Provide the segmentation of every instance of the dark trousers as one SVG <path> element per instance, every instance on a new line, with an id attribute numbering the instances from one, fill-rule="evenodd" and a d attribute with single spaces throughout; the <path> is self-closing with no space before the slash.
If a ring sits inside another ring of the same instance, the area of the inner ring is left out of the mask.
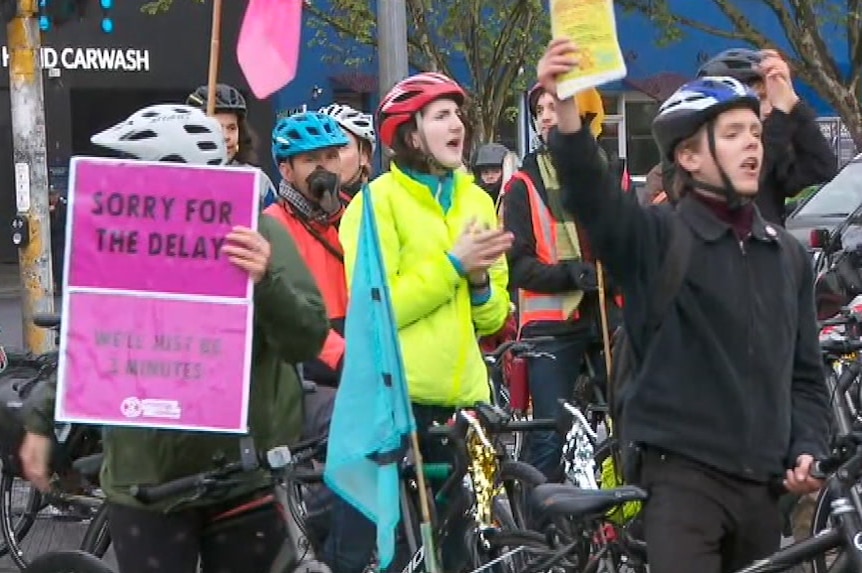
<path id="1" fill-rule="evenodd" d="M 574 385 L 581 369 L 586 351 L 592 338 L 588 332 L 581 336 L 568 336 L 559 338 L 549 342 L 535 345 L 536 351 L 553 355 L 555 359 L 547 357 L 530 358 L 528 362 L 528 372 L 533 418 L 538 419 L 556 417 L 560 410 L 559 399 L 571 400 L 574 392 Z M 550 481 L 559 481 L 562 476 L 561 467 L 561 456 L 564 437 L 556 432 L 529 432 L 526 439 L 527 449 L 526 458 L 528 463 L 539 469 Z"/>
<path id="2" fill-rule="evenodd" d="M 200 571 L 204 573 L 243 573 L 255 571 L 268 571 L 286 539 L 284 522 L 274 505 L 269 505 L 225 522 L 218 530 L 207 531 L 212 516 L 237 506 L 242 502 L 221 504 L 213 508 L 192 509 L 168 514 L 111 503 L 109 507 L 109 530 L 120 573 L 194 573 Z"/>
<path id="3" fill-rule="evenodd" d="M 640 473 L 642 486 L 649 491 L 650 497 L 644 508 L 644 520 L 650 573 L 732 573 L 778 550 L 781 537 L 781 519 L 777 496 L 768 485 L 742 480 L 682 457 L 650 450 L 643 453 Z"/>
<path id="4" fill-rule="evenodd" d="M 323 560 L 328 564 L 334 573 L 362 573 L 368 564 L 376 548 L 376 526 L 351 505 L 336 495 L 333 504 L 331 527 L 324 548 Z M 420 437 L 420 446 L 424 462 L 450 462 L 453 457 L 452 452 L 437 440 L 423 439 L 422 432 L 436 423 L 444 423 L 454 414 L 454 409 L 449 408 L 417 405 L 413 404 L 413 411 Z M 396 555 L 390 570 L 400 570 L 410 558 L 406 545 L 400 544 L 396 549 Z M 446 563 L 457 559 L 460 548 L 443 546 L 444 570 L 455 570 L 455 567 L 446 567 Z M 464 533 L 446 536 L 452 545 L 463 544 Z"/>

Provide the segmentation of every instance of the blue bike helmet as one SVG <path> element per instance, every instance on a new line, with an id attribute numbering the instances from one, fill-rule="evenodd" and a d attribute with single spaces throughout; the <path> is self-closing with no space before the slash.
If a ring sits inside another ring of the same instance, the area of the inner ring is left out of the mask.
<path id="1" fill-rule="evenodd" d="M 311 152 L 330 147 L 342 147 L 348 144 L 349 140 L 337 122 L 330 116 L 315 112 L 303 112 L 278 120 L 272 135 L 272 152 L 274 160 L 278 164 L 299 154 Z"/>
<path id="2" fill-rule="evenodd" d="M 723 112 L 731 109 L 742 108 L 750 109 L 759 116 L 760 112 L 760 101 L 757 95 L 737 79 L 729 77 L 704 77 L 684 84 L 662 104 L 652 126 L 653 134 L 664 158 L 674 162 L 674 153 L 677 145 L 694 134 L 704 125 L 712 121 Z"/>

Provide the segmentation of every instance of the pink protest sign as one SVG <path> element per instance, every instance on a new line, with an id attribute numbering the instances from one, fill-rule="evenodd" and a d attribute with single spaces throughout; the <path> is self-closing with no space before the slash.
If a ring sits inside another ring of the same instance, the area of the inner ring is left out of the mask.
<path id="1" fill-rule="evenodd" d="M 66 302 L 69 324 L 66 328 L 66 351 L 64 391 L 58 395 L 57 419 L 76 422 L 219 431 L 245 432 L 248 398 L 247 374 L 250 363 L 246 334 L 250 325 L 252 310 L 249 305 L 217 304 L 168 299 L 159 300 L 132 295 L 71 292 Z"/>
<path id="2" fill-rule="evenodd" d="M 259 203 L 257 173 L 251 170 L 223 169 L 75 157 L 72 162 L 73 188 L 69 211 L 71 221 L 67 247 L 69 257 L 67 274 L 69 286 L 180 294 L 245 297 L 249 288 L 248 276 L 229 262 L 221 253 L 225 235 L 236 225 L 254 227 Z"/>
<path id="3" fill-rule="evenodd" d="M 64 300 L 56 412 L 57 421 L 222 432 L 246 432 L 252 344 L 253 286 L 248 275 L 233 264 L 221 253 L 228 233 L 237 225 L 256 229 L 259 204 L 259 173 L 251 169 L 152 163 L 91 158 L 73 158 L 71 168 Z"/>

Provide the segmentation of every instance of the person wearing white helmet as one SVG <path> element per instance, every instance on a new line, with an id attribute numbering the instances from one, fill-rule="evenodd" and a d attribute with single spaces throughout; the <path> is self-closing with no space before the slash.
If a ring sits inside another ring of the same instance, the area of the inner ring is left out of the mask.
<path id="1" fill-rule="evenodd" d="M 268 495 L 271 489 L 265 476 L 251 474 L 225 497 L 203 498 L 178 510 L 170 510 L 178 498 L 145 505 L 132 496 L 132 484 L 154 485 L 213 469 L 213 459 L 220 455 L 230 462 L 239 460 L 241 436 L 210 433 L 125 427 L 104 428 L 103 445 L 105 455 L 100 482 L 108 503 L 110 535 L 121 573 L 146 573 L 157 569 L 163 573 L 267 571 L 284 543 L 284 524 L 274 504 L 248 503 Z M 324 302 L 290 235 L 271 217 L 261 214 L 257 231 L 237 226 L 226 236 L 225 257 L 253 279 L 255 304 L 249 414 L 249 430 L 256 447 L 263 449 L 296 442 L 301 436 L 303 391 L 295 365 L 318 355 L 329 330 Z M 197 109 L 182 105 L 156 105 L 142 109 L 124 121 L 90 138 L 94 144 L 119 152 L 129 159 L 220 166 L 228 161 L 220 122 Z M 24 423 L 27 432 L 19 451 L 24 474 L 40 490 L 49 491 L 55 388 L 48 384 L 43 392 L 35 392 L 25 406 Z M 200 526 L 211 516 L 235 509 L 244 516 L 224 530 L 230 544 L 203 537 Z"/>
<path id="2" fill-rule="evenodd" d="M 372 175 L 372 165 L 373 155 L 376 148 L 376 134 L 374 128 L 373 116 L 355 109 L 349 106 L 335 103 L 322 108 L 318 111 L 333 118 L 339 125 L 348 137 L 349 143 L 340 149 L 341 169 L 340 173 L 342 182 L 341 197 L 345 205 L 353 198 L 370 179 Z"/>

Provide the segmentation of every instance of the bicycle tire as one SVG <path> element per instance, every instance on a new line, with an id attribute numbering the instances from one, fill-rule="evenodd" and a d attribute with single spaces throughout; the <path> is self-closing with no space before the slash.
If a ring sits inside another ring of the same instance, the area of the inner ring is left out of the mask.
<path id="1" fill-rule="evenodd" d="M 539 485 L 546 483 L 546 478 L 541 472 L 529 464 L 513 460 L 506 460 L 501 464 L 498 479 L 503 484 L 508 499 L 514 527 L 518 529 L 528 530 L 530 524 L 531 514 L 529 503 L 529 494 L 532 489 Z"/>
<path id="2" fill-rule="evenodd" d="M 831 515 L 831 501 L 829 498 L 828 488 L 824 487 L 820 492 L 817 498 L 814 513 L 812 519 L 810 531 L 812 536 L 829 527 Z M 810 561 L 812 573 L 828 573 L 833 570 L 825 555 L 820 556 Z M 842 555 L 843 551 L 839 549 L 833 561 L 837 560 Z"/>
<path id="3" fill-rule="evenodd" d="M 12 492 L 16 477 L 4 471 L 0 477 L 0 494 L 3 498 L 0 502 L 0 532 L 4 541 L 2 550 L 4 554 L 7 553 L 18 568 L 24 570 L 28 566 L 22 557 L 19 544 L 27 535 L 35 522 L 35 516 L 42 503 L 42 495 L 33 488 L 24 509 L 24 513 L 18 523 L 14 523 L 14 516 Z"/>
<path id="4" fill-rule="evenodd" d="M 108 504 L 103 502 L 88 525 L 80 546 L 80 550 L 100 558 L 104 557 L 110 547 L 111 543 L 109 528 Z"/>
<path id="5" fill-rule="evenodd" d="M 45 553 L 35 558 L 26 569 L 27 573 L 114 573 L 112 569 L 102 560 L 88 553 L 78 550 L 64 550 Z"/>

